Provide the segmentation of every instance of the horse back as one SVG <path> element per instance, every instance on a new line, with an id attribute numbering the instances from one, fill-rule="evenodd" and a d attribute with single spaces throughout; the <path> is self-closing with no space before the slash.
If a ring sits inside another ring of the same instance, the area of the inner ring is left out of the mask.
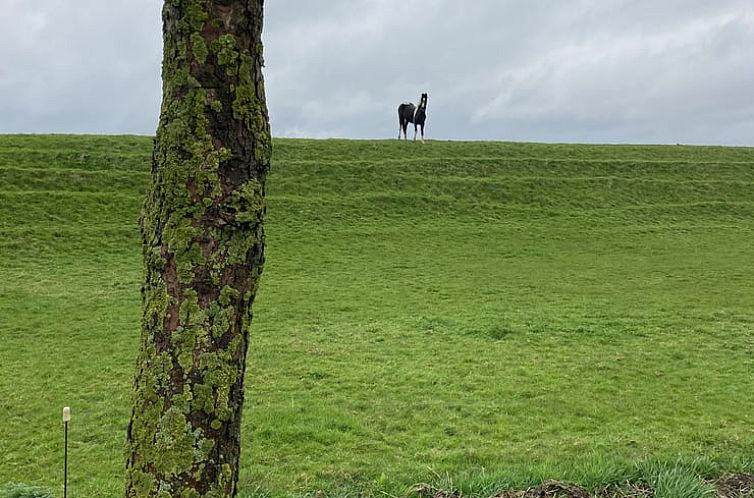
<path id="1" fill-rule="evenodd" d="M 415 111 L 415 106 L 411 103 L 404 103 L 398 106 L 398 111 L 399 117 L 404 120 L 408 122 L 413 122 L 413 119 Z"/>

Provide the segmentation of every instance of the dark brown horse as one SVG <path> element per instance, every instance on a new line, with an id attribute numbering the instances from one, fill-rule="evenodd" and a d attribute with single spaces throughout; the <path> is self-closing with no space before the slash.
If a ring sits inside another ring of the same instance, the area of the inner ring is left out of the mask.
<path id="1" fill-rule="evenodd" d="M 407 140 L 407 129 L 408 123 L 413 123 L 415 130 L 414 141 L 416 141 L 419 126 L 421 130 L 422 143 L 424 143 L 424 129 L 427 116 L 426 112 L 428 97 L 428 93 L 422 93 L 418 108 L 411 103 L 403 103 L 398 107 L 399 125 L 399 141 L 401 138 L 401 130 L 405 139 Z"/>

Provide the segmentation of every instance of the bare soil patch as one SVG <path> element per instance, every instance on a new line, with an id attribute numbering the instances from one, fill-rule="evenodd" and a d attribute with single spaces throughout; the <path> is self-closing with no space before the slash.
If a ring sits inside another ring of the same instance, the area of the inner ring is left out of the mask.
<path id="1" fill-rule="evenodd" d="M 711 482 L 716 491 L 717 496 L 721 498 L 754 498 L 754 474 L 737 474 L 733 475 L 728 475 Z"/>
<path id="2" fill-rule="evenodd" d="M 654 490 L 648 485 L 644 483 L 628 483 L 623 486 L 610 486 L 592 495 L 585 489 L 573 484 L 557 481 L 546 481 L 542 485 L 523 490 L 506 490 L 495 495 L 490 498 L 654 498 Z M 754 498 L 754 474 L 735 474 L 708 481 L 715 488 L 717 498 Z M 464 498 L 460 492 L 439 490 L 427 485 L 422 485 L 416 488 L 417 492 L 421 498 Z"/>

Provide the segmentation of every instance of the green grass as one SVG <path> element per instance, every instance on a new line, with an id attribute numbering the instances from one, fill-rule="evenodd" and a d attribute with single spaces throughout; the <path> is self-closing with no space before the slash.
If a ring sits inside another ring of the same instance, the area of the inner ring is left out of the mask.
<path id="1" fill-rule="evenodd" d="M 705 497 L 712 491 L 700 478 L 754 466 L 754 149 L 715 147 L 555 145 L 499 143 L 276 140 L 269 186 L 268 263 L 255 307 L 244 423 L 241 485 L 244 496 L 299 496 L 321 490 L 328 496 L 405 494 L 420 481 L 479 496 L 555 478 L 577 482 L 593 490 L 630 480 L 651 484 L 660 497 Z M 25 482 L 58 490 L 62 488 L 62 406 L 71 405 L 71 488 L 75 496 L 122 496 L 123 446 L 140 320 L 141 254 L 136 220 L 149 179 L 150 137 L 0 136 L 0 483 Z"/>
<path id="2" fill-rule="evenodd" d="M 20 484 L 8 484 L 0 490 L 0 498 L 53 498 L 54 496 L 48 489 Z"/>

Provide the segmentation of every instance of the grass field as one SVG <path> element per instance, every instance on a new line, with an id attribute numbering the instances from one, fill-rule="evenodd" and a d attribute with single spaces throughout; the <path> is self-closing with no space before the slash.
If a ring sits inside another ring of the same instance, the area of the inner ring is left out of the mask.
<path id="1" fill-rule="evenodd" d="M 299 496 L 323 490 L 326 495 L 404 495 L 420 481 L 480 496 L 549 479 L 569 480 L 593 489 L 629 479 L 649 482 L 661 497 L 710 496 L 700 477 L 754 470 L 754 148 L 557 145 L 497 143 L 277 140 L 269 184 L 268 263 L 255 307 L 245 413 L 241 483 L 244 496 Z M 0 136 L 0 486 L 14 481 L 62 489 L 62 406 L 71 405 L 71 496 L 122 497 L 124 436 L 139 331 L 141 262 L 137 217 L 149 179 L 150 137 Z"/>

